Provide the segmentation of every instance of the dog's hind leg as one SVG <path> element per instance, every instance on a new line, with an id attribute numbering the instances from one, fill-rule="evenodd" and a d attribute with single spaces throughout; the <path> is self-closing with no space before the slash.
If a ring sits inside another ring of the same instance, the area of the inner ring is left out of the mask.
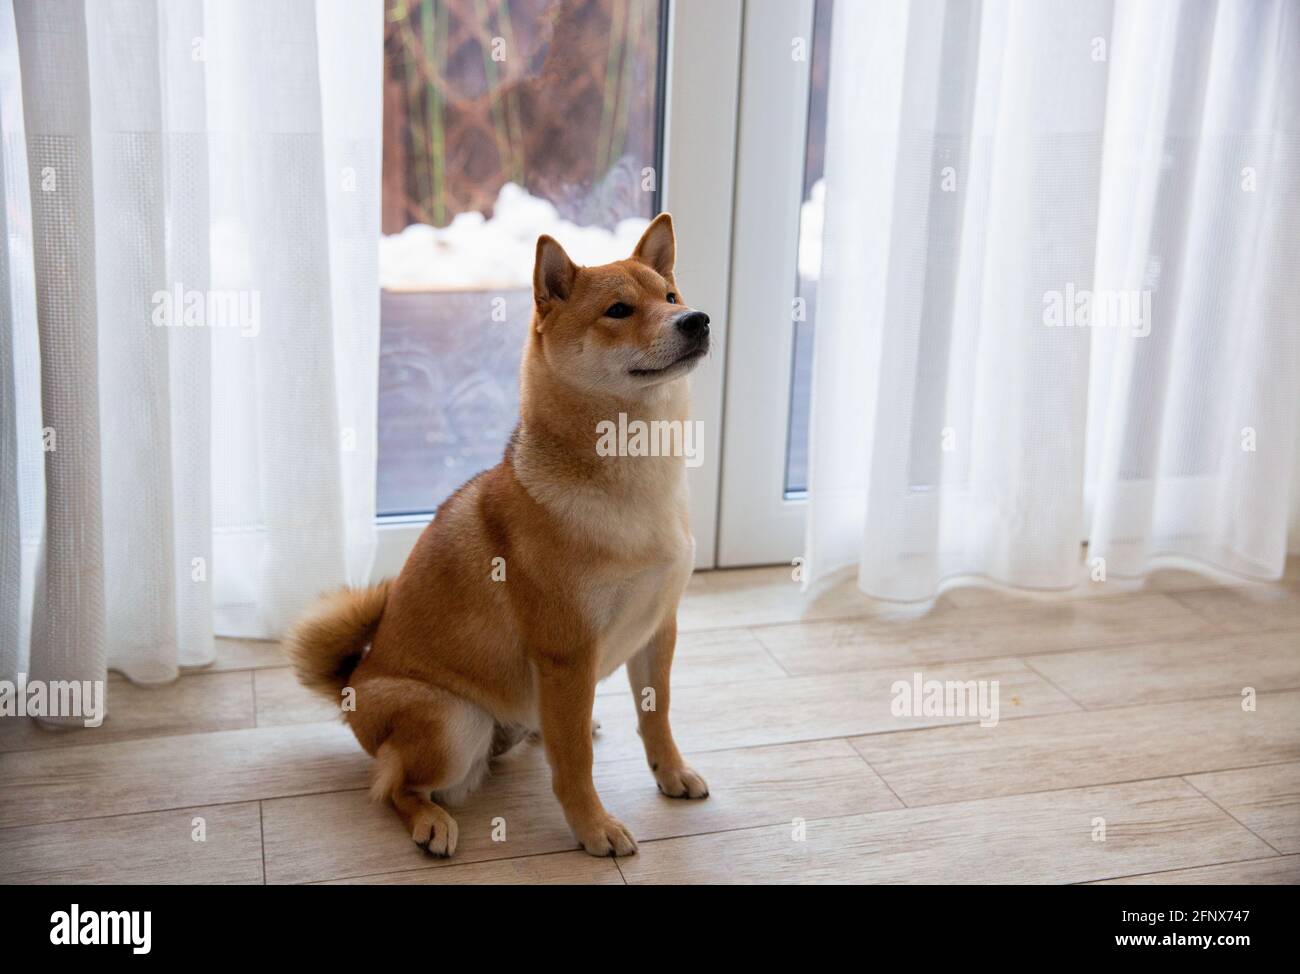
<path id="1" fill-rule="evenodd" d="M 454 855 L 459 832 L 455 820 L 434 798 L 462 797 L 484 777 L 494 722 L 484 710 L 454 695 L 425 685 L 421 697 L 392 715 L 393 732 L 376 751 L 377 767 L 371 795 L 377 799 L 387 798 L 401 817 L 414 841 L 431 854 L 443 857 Z"/>
<path id="2" fill-rule="evenodd" d="M 387 742 L 378 751 L 378 767 L 373 790 L 376 798 L 388 797 L 416 844 L 434 856 L 448 857 L 454 854 L 458 839 L 458 827 L 454 818 L 443 808 L 431 800 L 427 790 L 412 788 L 406 782 L 406 777 L 401 765 L 400 753 Z"/>

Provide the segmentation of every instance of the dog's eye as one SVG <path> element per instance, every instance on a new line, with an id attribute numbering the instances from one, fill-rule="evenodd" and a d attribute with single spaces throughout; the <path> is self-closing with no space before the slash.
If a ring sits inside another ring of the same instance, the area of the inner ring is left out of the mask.
<path id="1" fill-rule="evenodd" d="M 672 292 L 669 292 L 666 297 L 666 300 L 670 303 L 674 304 L 678 303 L 676 294 Z"/>
<path id="2" fill-rule="evenodd" d="M 603 315 L 606 317 L 617 319 L 626 318 L 632 315 L 634 309 L 621 301 L 610 306 Z"/>

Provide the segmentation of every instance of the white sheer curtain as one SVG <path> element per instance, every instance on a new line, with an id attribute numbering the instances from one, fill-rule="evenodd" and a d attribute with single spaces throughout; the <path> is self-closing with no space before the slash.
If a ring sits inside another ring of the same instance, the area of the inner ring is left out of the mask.
<path id="1" fill-rule="evenodd" d="M 807 553 L 814 578 L 856 564 L 864 592 L 891 599 L 927 599 L 952 578 L 975 575 L 1026 588 L 1069 587 L 1078 581 L 1082 540 L 1112 575 L 1140 575 L 1167 555 L 1251 576 L 1278 577 L 1284 566 L 1300 418 L 1300 167 L 1300 6 L 1283 1 L 1050 0 L 835 4 L 826 152 L 826 228 L 814 364 Z"/>
<path id="2" fill-rule="evenodd" d="M 183 667 L 212 661 L 214 632 L 272 638 L 321 589 L 367 577 L 373 552 L 382 40 L 381 0 L 3 0 L 0 4 L 0 116 L 5 254 L 0 266 L 0 527 L 0 678 L 101 680 L 108 668 L 141 682 L 169 681 Z"/>

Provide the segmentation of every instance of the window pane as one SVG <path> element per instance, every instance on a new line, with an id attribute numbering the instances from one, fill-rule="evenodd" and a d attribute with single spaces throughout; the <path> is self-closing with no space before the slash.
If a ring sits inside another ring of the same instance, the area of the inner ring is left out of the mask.
<path id="1" fill-rule="evenodd" d="M 601 263 L 627 256 L 657 207 L 662 11 L 659 0 L 386 0 L 382 241 L 380 245 L 381 307 L 378 504 L 380 515 L 431 511 L 467 478 L 497 463 L 518 415 L 517 373 L 531 312 L 531 274 L 536 237 L 543 232 L 558 238 L 578 264 Z"/>
<path id="2" fill-rule="evenodd" d="M 803 197 L 800 222 L 797 293 L 803 301 L 804 317 L 795 320 L 785 484 L 786 495 L 801 493 L 807 489 L 807 447 L 816 297 L 821 264 L 824 189 L 823 172 L 831 27 L 833 0 L 817 0 L 815 7 Z"/>

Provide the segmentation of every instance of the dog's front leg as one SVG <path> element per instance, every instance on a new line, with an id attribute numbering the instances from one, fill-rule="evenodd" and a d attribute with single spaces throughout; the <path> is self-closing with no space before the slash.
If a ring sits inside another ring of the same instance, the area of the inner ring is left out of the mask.
<path id="1" fill-rule="evenodd" d="M 669 679 L 676 638 L 676 620 L 671 617 L 645 647 L 627 662 L 627 672 L 636 703 L 639 727 L 648 762 L 660 790 L 669 797 L 698 799 L 708 797 L 708 788 L 703 778 L 686 764 L 676 746 L 669 722 L 670 683 Z"/>
<path id="2" fill-rule="evenodd" d="M 551 768 L 553 790 L 562 807 L 569 826 L 586 851 L 594 856 L 629 855 L 637 851 L 636 843 L 628 828 L 605 810 L 596 791 L 593 780 L 592 712 L 596 684 L 594 666 L 567 660 L 539 662 L 538 667 L 539 708 L 542 736 Z"/>

